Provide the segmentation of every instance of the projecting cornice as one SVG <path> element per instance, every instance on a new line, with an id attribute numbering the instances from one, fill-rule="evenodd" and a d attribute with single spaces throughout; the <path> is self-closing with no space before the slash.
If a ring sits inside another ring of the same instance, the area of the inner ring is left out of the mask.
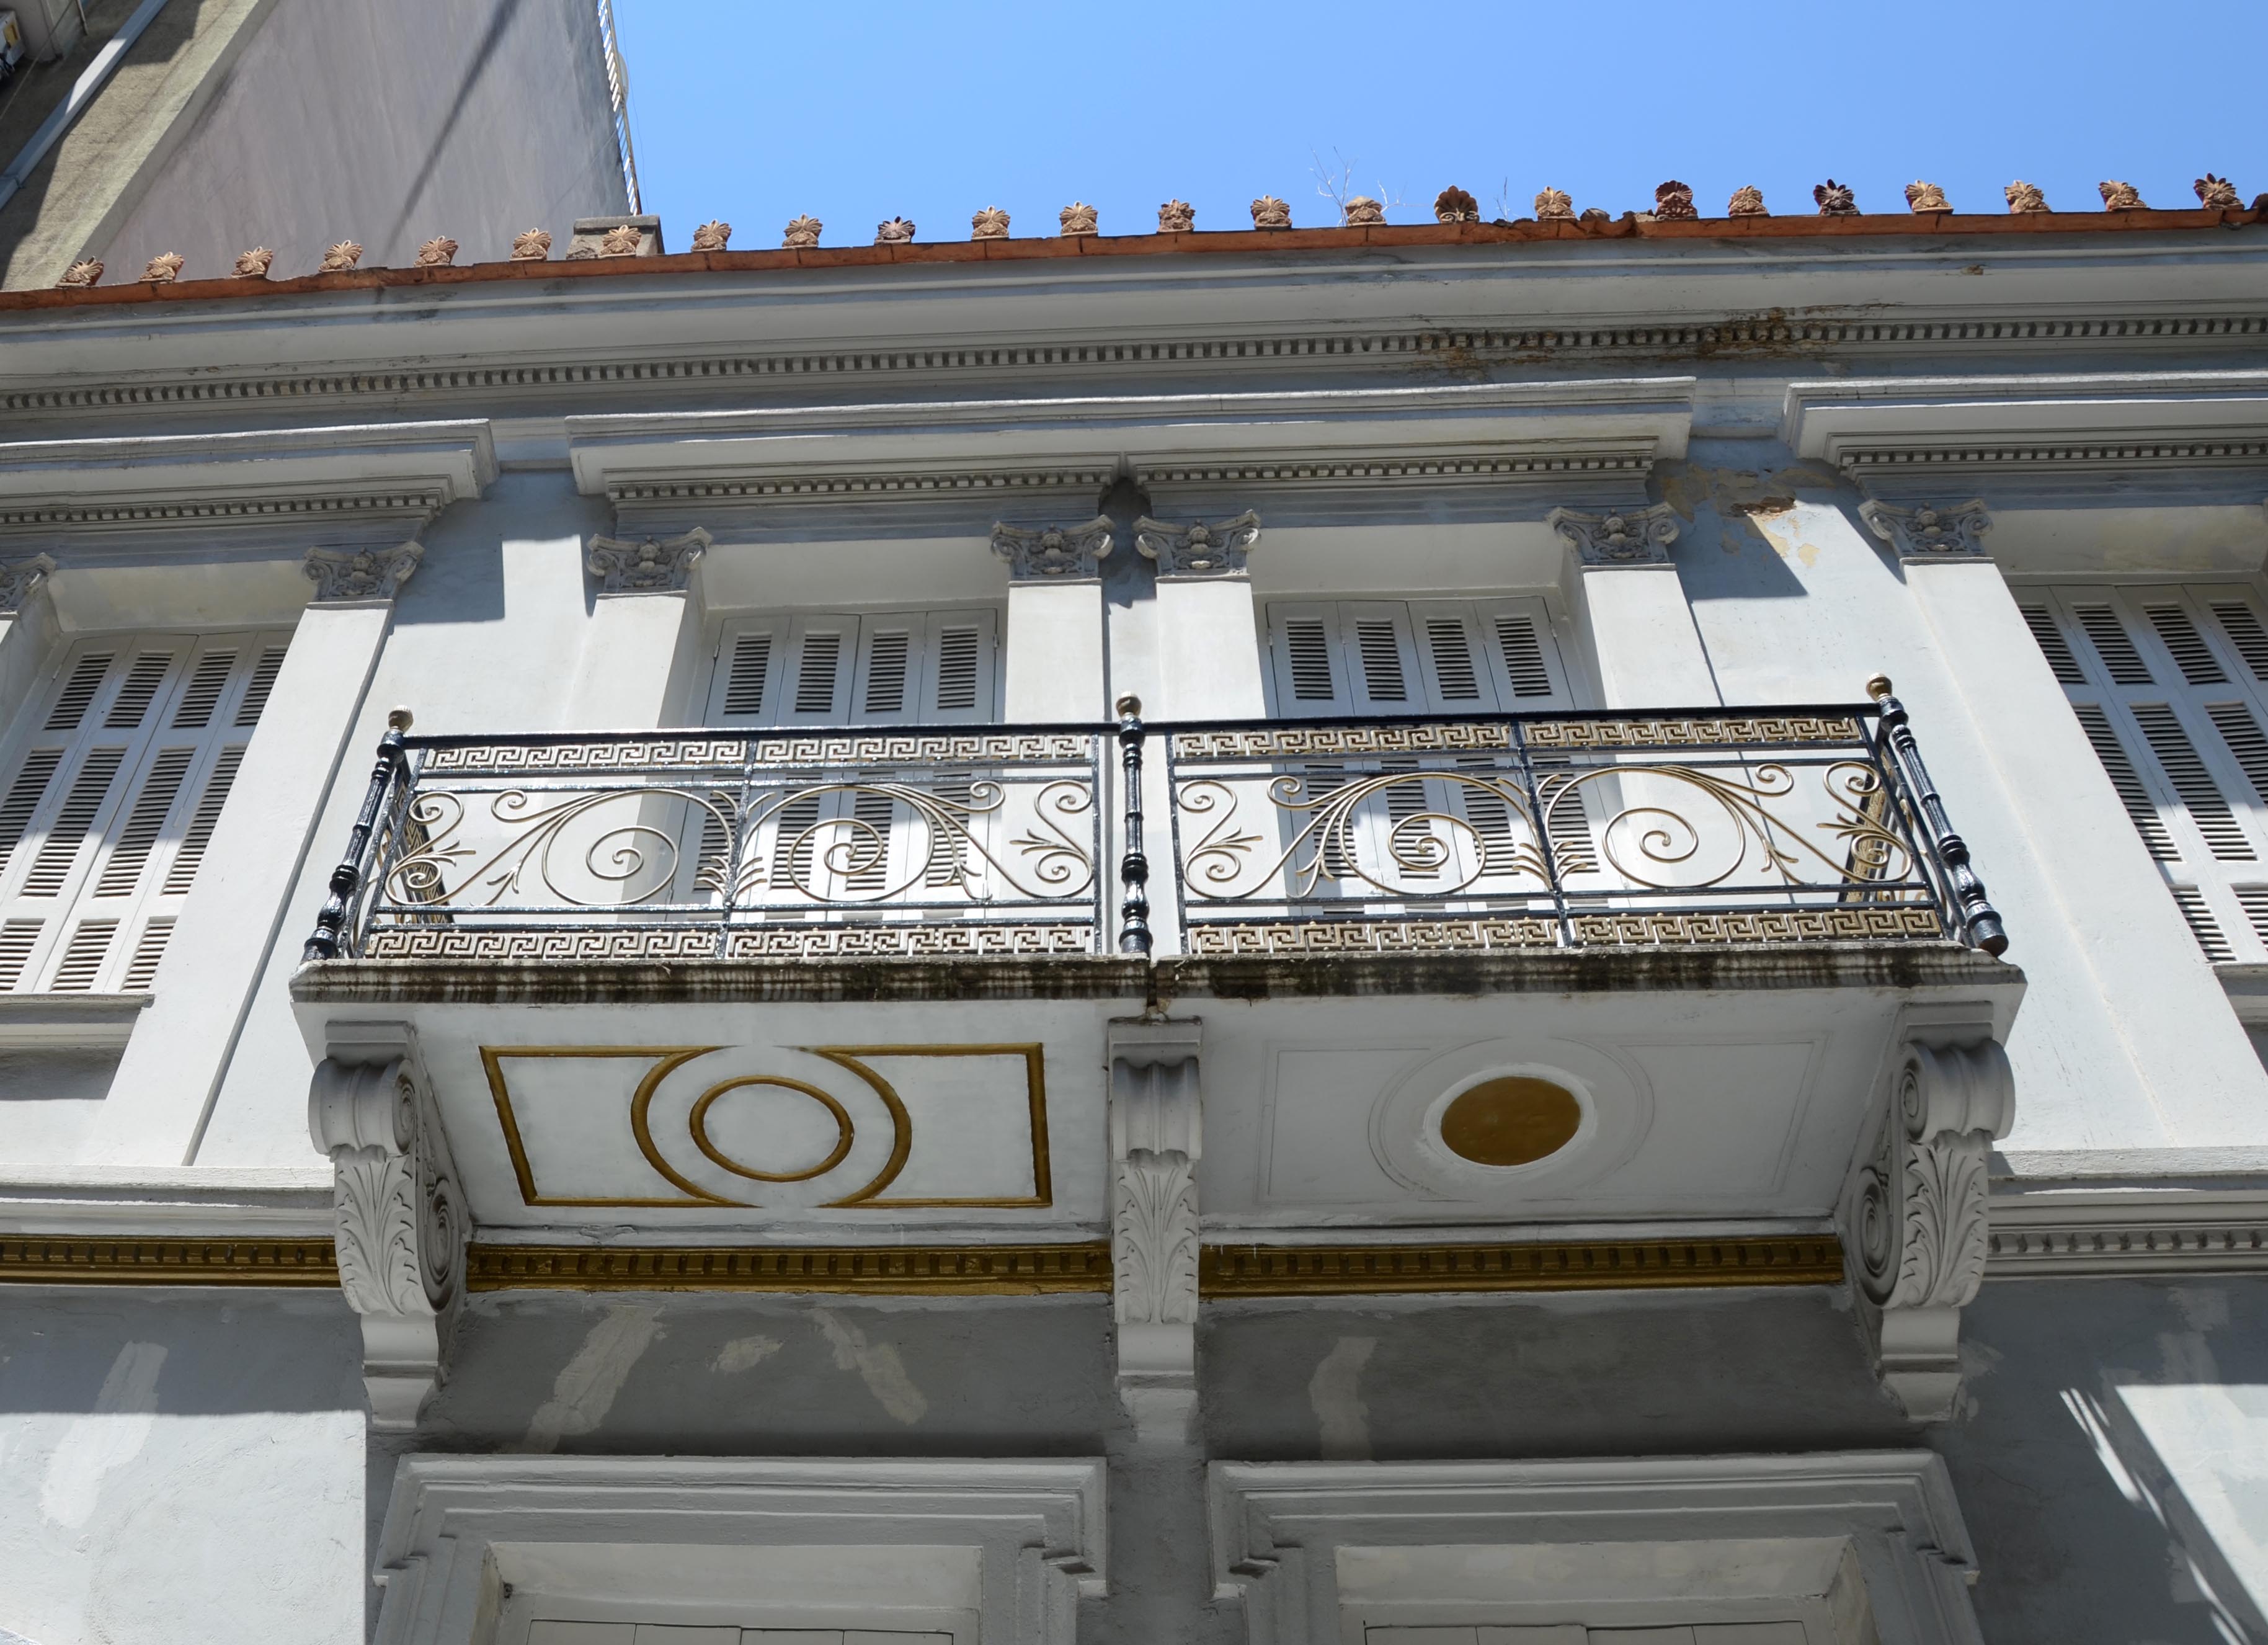
<path id="1" fill-rule="evenodd" d="M 0 535 L 18 542 L 82 543 L 124 537 L 144 542 L 227 533 L 232 542 L 351 546 L 404 541 L 453 501 L 479 495 L 497 472 L 490 427 L 485 418 L 229 433 L 0 444 Z"/>
<path id="2" fill-rule="evenodd" d="M 2056 498 L 2114 498 L 2173 486 L 2196 502 L 2257 501 L 2268 487 L 2268 371 L 1985 378 L 1896 378 L 1795 384 L 1786 394 L 1782 435 L 1797 455 L 1828 461 L 1876 496 L 1939 502 L 1978 492 L 2012 501 L 2033 488 L 2047 488 Z"/>
<path id="3" fill-rule="evenodd" d="M 998 512 L 1003 495 L 1092 491 L 1124 474 L 1156 492 L 1313 491 L 1532 487 L 1559 503 L 1570 487 L 1617 486 L 1640 499 L 1654 462 L 1685 453 L 1693 379 L 1682 376 L 1579 382 L 1463 385 L 1381 390 L 975 402 L 568 417 L 566 424 L 578 489 L 638 513 L 747 509 L 765 505 L 931 501 L 964 496 Z"/>

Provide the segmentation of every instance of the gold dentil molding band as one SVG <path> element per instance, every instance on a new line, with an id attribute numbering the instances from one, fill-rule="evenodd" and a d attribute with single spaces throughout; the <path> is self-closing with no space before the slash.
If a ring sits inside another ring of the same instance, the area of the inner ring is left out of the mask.
<path id="1" fill-rule="evenodd" d="M 1524 1243 L 1395 1245 L 1205 1245 L 1200 1264 L 1200 1295 L 1208 1299 L 1332 1295 L 1601 1290 L 1839 1284 L 1845 1276 L 1841 1246 L 1832 1235 L 1800 1237 L 1738 1236 L 1689 1241 L 1594 1241 Z"/>
<path id="2" fill-rule="evenodd" d="M 328 1239 L 279 1240 L 118 1236 L 97 1237 L 35 1235 L 0 1238 L 0 1282 L 83 1285 L 204 1285 L 336 1287 L 339 1283 L 333 1242 Z"/>
<path id="3" fill-rule="evenodd" d="M 473 1245 L 468 1252 L 467 1288 L 472 1292 L 539 1288 L 581 1290 L 697 1290 L 913 1295 L 1018 1295 L 1080 1292 L 1107 1294 L 1111 1288 L 1111 1254 L 1107 1241 L 1068 1244 L 953 1247 L 757 1247 Z"/>

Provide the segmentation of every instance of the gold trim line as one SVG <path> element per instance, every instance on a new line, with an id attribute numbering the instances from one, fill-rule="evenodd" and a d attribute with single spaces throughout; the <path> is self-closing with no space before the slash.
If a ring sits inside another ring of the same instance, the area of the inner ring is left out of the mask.
<path id="1" fill-rule="evenodd" d="M 809 1292 L 892 1295 L 1012 1295 L 1110 1292 L 1113 1269 L 1107 1241 L 1070 1244 L 954 1247 L 767 1247 L 472 1245 L 468 1251 L 467 1288 L 473 1292 L 520 1289 Z"/>
<path id="2" fill-rule="evenodd" d="M 0 1283 L 70 1285 L 210 1285 L 250 1287 L 335 1287 L 339 1283 L 334 1244 L 330 1239 L 283 1240 L 195 1239 L 170 1237 L 34 1236 L 0 1238 Z"/>
<path id="3" fill-rule="evenodd" d="M 1200 1265 L 1200 1294 L 1207 1299 L 1331 1295 L 1601 1290 L 1838 1284 L 1845 1276 L 1839 1240 L 1824 1235 L 1801 1237 L 1742 1236 L 1684 1241 L 1598 1241 L 1468 1245 L 1204 1246 Z"/>

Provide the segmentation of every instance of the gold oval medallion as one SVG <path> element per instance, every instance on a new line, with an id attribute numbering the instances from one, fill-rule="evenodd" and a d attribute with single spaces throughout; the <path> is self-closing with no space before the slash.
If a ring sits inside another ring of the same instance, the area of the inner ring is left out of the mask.
<path id="1" fill-rule="evenodd" d="M 1486 1080 L 1459 1094 L 1441 1114 L 1440 1132 L 1443 1142 L 1457 1156 L 1477 1164 L 1503 1168 L 1531 1163 L 1556 1153 L 1574 1137 L 1581 1123 L 1581 1109 L 1573 1094 L 1557 1084 L 1531 1076 L 1506 1075 Z"/>

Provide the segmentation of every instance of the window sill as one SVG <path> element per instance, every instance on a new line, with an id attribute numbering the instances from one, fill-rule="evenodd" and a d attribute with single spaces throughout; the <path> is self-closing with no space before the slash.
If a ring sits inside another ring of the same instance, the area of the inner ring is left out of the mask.
<path id="1" fill-rule="evenodd" d="M 141 1013 L 151 1003 L 153 996 L 148 992 L 105 994 L 67 992 L 0 994 L 0 1050 L 37 1048 L 99 1049 L 124 1047 Z"/>

